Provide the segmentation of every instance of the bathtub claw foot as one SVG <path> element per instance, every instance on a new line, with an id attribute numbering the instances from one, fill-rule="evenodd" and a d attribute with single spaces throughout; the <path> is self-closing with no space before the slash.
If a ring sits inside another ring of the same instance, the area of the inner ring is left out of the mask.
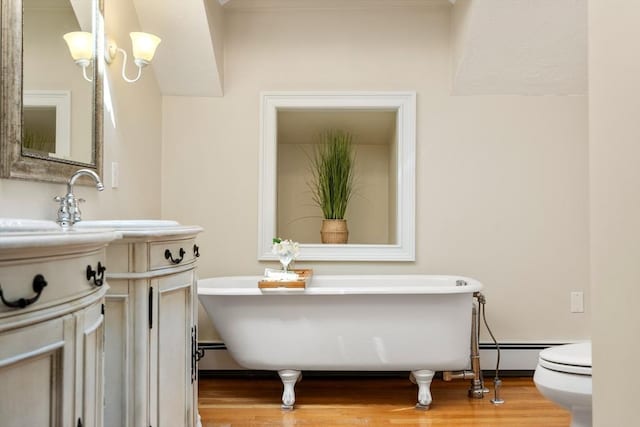
<path id="1" fill-rule="evenodd" d="M 295 394 L 294 387 L 296 383 L 300 380 L 301 372 L 297 370 L 282 370 L 277 372 L 281 379 L 284 388 L 282 396 L 282 409 L 288 410 L 292 410 L 294 406 L 295 400 Z"/>
<path id="2" fill-rule="evenodd" d="M 434 371 L 428 370 L 419 370 L 417 371 L 412 371 L 411 375 L 413 379 L 418 386 L 418 401 L 416 405 L 416 408 L 424 410 L 428 409 L 432 401 L 432 398 L 430 390 L 430 386 L 435 373 Z"/>

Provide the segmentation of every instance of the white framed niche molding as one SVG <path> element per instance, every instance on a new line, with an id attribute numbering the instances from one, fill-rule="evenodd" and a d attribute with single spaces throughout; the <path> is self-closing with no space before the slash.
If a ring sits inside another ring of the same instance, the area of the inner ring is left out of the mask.
<path id="1" fill-rule="evenodd" d="M 300 242 L 300 261 L 415 261 L 415 159 L 416 137 L 416 92 L 287 92 L 260 92 L 260 139 L 258 225 L 258 260 L 278 260 L 271 252 L 272 239 L 277 236 L 278 112 L 333 111 L 392 111 L 396 114 L 395 133 L 395 150 L 390 156 L 394 163 L 390 180 L 393 186 L 395 205 L 389 206 L 395 218 L 393 229 L 394 240 L 392 244 L 328 244 Z M 286 239 L 290 236 L 278 236 Z"/>

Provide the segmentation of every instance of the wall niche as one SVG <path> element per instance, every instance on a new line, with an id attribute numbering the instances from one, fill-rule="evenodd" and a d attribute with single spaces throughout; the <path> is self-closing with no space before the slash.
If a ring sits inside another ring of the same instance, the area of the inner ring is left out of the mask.
<path id="1" fill-rule="evenodd" d="M 268 92 L 261 95 L 261 142 L 258 258 L 262 260 L 275 259 L 270 250 L 272 238 L 276 236 L 295 240 L 301 243 L 301 260 L 398 261 L 410 261 L 415 259 L 414 227 L 415 219 L 415 93 L 334 93 Z M 355 190 L 346 213 L 349 229 L 349 244 L 329 245 L 320 243 L 321 211 L 315 204 L 308 184 L 311 178 L 310 159 L 322 133 L 328 130 L 342 130 L 352 134 L 356 161 L 356 177 Z"/>
<path id="2" fill-rule="evenodd" d="M 395 162 L 396 140 L 396 110 L 280 110 L 277 115 L 277 223 L 276 234 L 304 243 L 319 244 L 322 215 L 319 207 L 314 204 L 309 183 L 311 179 L 310 160 L 323 132 L 330 130 L 341 130 L 351 134 L 355 157 L 355 179 L 354 192 L 345 214 L 349 227 L 349 244 L 395 244 L 397 240 L 395 225 L 396 221 L 396 204 L 395 185 L 397 170 Z"/>

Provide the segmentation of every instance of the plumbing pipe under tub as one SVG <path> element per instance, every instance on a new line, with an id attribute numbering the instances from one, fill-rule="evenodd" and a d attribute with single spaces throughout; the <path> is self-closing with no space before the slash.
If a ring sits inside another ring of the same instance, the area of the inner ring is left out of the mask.
<path id="1" fill-rule="evenodd" d="M 488 390 L 484 387 L 484 383 L 480 366 L 479 345 L 479 317 L 480 313 L 477 307 L 477 303 L 474 301 L 472 309 L 472 321 L 470 347 L 470 358 L 471 370 L 455 371 L 443 371 L 443 381 L 451 381 L 457 379 L 472 380 L 468 392 L 468 396 L 472 398 L 481 399 Z M 478 293 L 474 293 L 474 297 L 478 298 Z"/>

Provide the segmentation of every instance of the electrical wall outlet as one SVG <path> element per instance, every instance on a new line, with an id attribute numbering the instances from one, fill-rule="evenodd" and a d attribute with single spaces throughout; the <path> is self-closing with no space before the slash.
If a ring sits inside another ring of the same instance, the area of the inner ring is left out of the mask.
<path id="1" fill-rule="evenodd" d="M 572 291 L 570 295 L 570 308 L 572 313 L 584 313 L 584 297 L 582 291 Z"/>

